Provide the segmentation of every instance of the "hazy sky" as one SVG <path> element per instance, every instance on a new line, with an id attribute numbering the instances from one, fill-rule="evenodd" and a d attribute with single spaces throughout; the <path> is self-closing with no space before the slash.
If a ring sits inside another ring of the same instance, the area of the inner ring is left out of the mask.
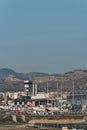
<path id="1" fill-rule="evenodd" d="M 87 0 L 0 0 L 0 68 L 10 68 L 18 72 L 38 72 L 59 73 L 63 73 L 71 70 L 78 69 L 87 69 Z"/>

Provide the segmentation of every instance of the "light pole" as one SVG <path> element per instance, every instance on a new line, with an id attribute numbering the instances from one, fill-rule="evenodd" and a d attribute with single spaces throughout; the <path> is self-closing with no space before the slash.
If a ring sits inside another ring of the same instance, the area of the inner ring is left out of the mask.
<path id="1" fill-rule="evenodd" d="M 74 103 L 74 79 L 72 82 L 72 103 L 74 106 L 75 101 Z"/>
<path id="2" fill-rule="evenodd" d="M 57 108 L 58 106 L 58 81 L 57 83 Z"/>
<path id="3" fill-rule="evenodd" d="M 61 113 L 62 111 L 62 82 L 61 84 Z"/>
<path id="4" fill-rule="evenodd" d="M 48 103 L 48 81 L 47 83 L 47 105 Z"/>

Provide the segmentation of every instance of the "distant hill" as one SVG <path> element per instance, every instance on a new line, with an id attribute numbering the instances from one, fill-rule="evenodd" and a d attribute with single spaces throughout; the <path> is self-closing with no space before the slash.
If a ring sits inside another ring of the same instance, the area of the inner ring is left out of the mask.
<path id="1" fill-rule="evenodd" d="M 47 73 L 36 72 L 22 73 L 15 72 L 14 70 L 7 68 L 2 68 L 4 69 L 0 69 L 0 89 L 1 93 L 3 90 L 3 92 L 10 91 L 23 91 L 24 89 L 24 80 L 31 80 L 38 83 L 38 91 L 43 91 L 41 92 L 45 91 L 46 93 L 46 85 L 48 81 L 49 85 L 49 91 L 56 91 L 57 87 L 56 86 L 58 81 L 58 87 L 60 92 L 61 86 L 62 83 L 63 87 L 63 91 L 72 91 L 72 80 L 76 81 L 75 82 L 75 89 L 79 90 L 83 90 L 82 91 L 87 89 L 87 70 L 75 70 L 68 72 L 64 74 L 51 74 L 51 75 Z"/>
<path id="2" fill-rule="evenodd" d="M 37 76 L 46 76 L 50 74 L 38 72 L 31 72 L 24 74 L 26 73 L 19 73 L 14 71 L 14 70 L 7 68 L 2 68 L 4 69 L 0 69 L 0 77 L 4 77 L 2 78 L 7 77 L 11 75 L 13 75 L 14 77 L 23 78 L 21 79 L 26 79 Z"/>
<path id="3" fill-rule="evenodd" d="M 0 76 L 6 77 L 10 75 L 16 75 L 16 72 L 11 69 L 3 68 L 4 69 L 0 69 Z"/>

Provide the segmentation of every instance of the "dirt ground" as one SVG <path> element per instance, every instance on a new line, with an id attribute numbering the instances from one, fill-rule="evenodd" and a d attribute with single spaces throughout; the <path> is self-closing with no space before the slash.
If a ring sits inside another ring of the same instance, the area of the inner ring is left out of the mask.
<path id="1" fill-rule="evenodd" d="M 85 119 L 66 119 L 52 120 L 42 119 L 40 120 L 32 120 L 28 122 L 31 123 L 49 123 L 53 124 L 51 123 L 58 124 L 71 124 L 78 123 L 76 124 L 83 123 L 85 122 Z"/>

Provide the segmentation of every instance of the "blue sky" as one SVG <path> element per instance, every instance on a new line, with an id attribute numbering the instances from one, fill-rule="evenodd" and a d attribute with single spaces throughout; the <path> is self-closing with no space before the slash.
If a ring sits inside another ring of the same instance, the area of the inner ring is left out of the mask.
<path id="1" fill-rule="evenodd" d="M 78 69 L 87 69 L 87 0 L 0 0 L 0 68 L 9 68 L 13 69 L 18 72 L 38 72 L 59 73 L 64 73 L 71 70 Z"/>

